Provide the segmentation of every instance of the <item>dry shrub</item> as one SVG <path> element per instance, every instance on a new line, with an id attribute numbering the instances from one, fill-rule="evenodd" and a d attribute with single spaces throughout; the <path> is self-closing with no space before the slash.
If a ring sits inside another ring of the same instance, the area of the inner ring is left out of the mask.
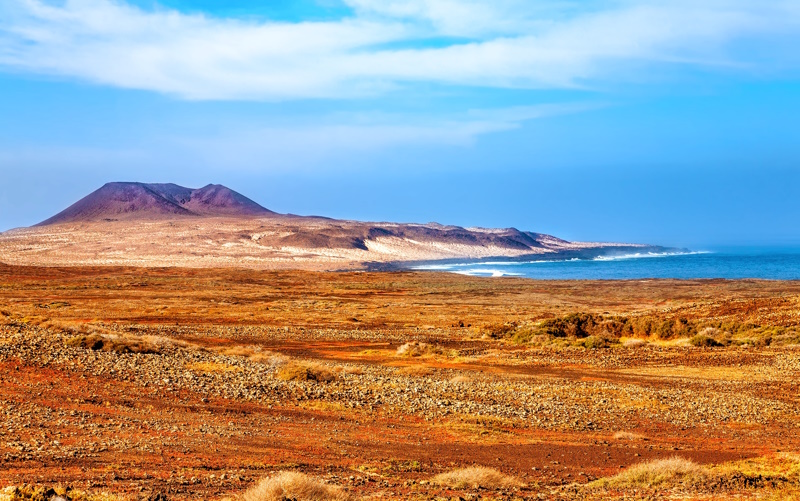
<path id="1" fill-rule="evenodd" d="M 64 342 L 67 346 L 78 347 L 89 349 L 96 351 L 103 351 L 119 353 L 143 353 L 158 354 L 162 353 L 162 349 L 155 344 L 146 340 L 131 338 L 94 334 L 74 336 Z"/>
<path id="2" fill-rule="evenodd" d="M 276 375 L 279 379 L 286 381 L 304 381 L 329 382 L 336 380 L 336 376 L 334 372 L 322 364 L 310 362 L 291 362 L 286 364 L 277 370 Z"/>
<path id="3" fill-rule="evenodd" d="M 656 338 L 664 340 L 683 338 L 690 338 L 698 334 L 701 328 L 697 320 L 682 318 L 665 318 L 658 316 L 629 317 L 586 313 L 574 313 L 562 317 L 546 319 L 536 323 L 527 323 L 520 325 L 510 324 L 510 332 L 506 328 L 498 334 L 520 344 L 526 344 L 535 340 L 539 344 L 542 335 L 552 338 L 561 338 L 575 341 L 593 336 L 600 339 L 612 340 L 622 338 Z M 743 332 L 752 328 L 743 324 L 725 324 L 724 330 L 734 332 Z"/>
<path id="4" fill-rule="evenodd" d="M 800 456 L 786 453 L 744 459 L 720 465 L 702 466 L 682 458 L 676 457 L 643 463 L 631 467 L 615 476 L 599 480 L 586 485 L 588 491 L 599 489 L 609 489 L 613 491 L 644 489 L 654 491 L 694 492 L 710 495 L 709 499 L 729 499 L 728 494 L 741 492 L 747 490 L 757 494 L 754 498 L 763 499 L 791 499 L 797 495 L 800 484 Z M 591 498 L 597 496 L 585 496 Z"/>
<path id="5" fill-rule="evenodd" d="M 726 477 L 744 477 L 768 482 L 772 481 L 779 485 L 783 483 L 790 484 L 800 487 L 800 455 L 789 453 L 778 453 L 758 457 L 748 458 L 717 466 L 712 469 Z"/>
<path id="6" fill-rule="evenodd" d="M 627 339 L 623 344 L 624 347 L 629 348 L 637 348 L 645 346 L 648 344 L 645 340 L 641 339 Z"/>
<path id="7" fill-rule="evenodd" d="M 641 434 L 630 432 L 621 431 L 614 434 L 613 437 L 616 440 L 628 440 L 632 441 L 641 440 L 647 440 L 647 437 Z"/>
<path id="8" fill-rule="evenodd" d="M 118 501 L 123 498 L 115 495 L 106 493 L 90 493 L 83 491 L 61 486 L 51 487 L 40 485 L 34 485 L 24 484 L 20 486 L 13 486 L 0 490 L 0 501 L 49 501 L 57 497 L 62 498 L 68 501 Z"/>
<path id="9" fill-rule="evenodd" d="M 437 346 L 422 342 L 418 342 L 408 342 L 400 346 L 397 350 L 397 355 L 409 357 L 419 357 L 425 355 L 440 355 L 444 353 L 444 350 Z"/>
<path id="10" fill-rule="evenodd" d="M 689 341 L 692 346 L 699 347 L 719 347 L 723 345 L 713 338 L 707 335 L 701 334 L 697 335 L 692 337 Z"/>
<path id="11" fill-rule="evenodd" d="M 445 473 L 439 474 L 432 479 L 432 483 L 456 489 L 476 488 L 495 489 L 502 489 L 520 486 L 521 482 L 515 478 L 503 474 L 495 469 L 484 467 L 470 467 L 466 468 L 458 469 Z"/>
<path id="12" fill-rule="evenodd" d="M 487 324 L 481 327 L 480 330 L 484 338 L 501 339 L 511 336 L 514 332 L 518 330 L 518 324 L 514 322 L 505 323 Z"/>
<path id="13" fill-rule="evenodd" d="M 57 330 L 70 334 L 86 335 L 90 334 L 109 335 L 113 335 L 114 333 L 103 326 L 98 324 L 94 321 L 87 322 L 79 321 L 68 321 L 57 319 L 47 319 L 39 322 L 39 325 L 45 328 Z"/>
<path id="14" fill-rule="evenodd" d="M 792 454 L 781 453 L 754 458 L 750 458 L 715 466 L 703 466 L 679 457 L 648 462 L 635 465 L 615 476 L 593 482 L 586 486 L 589 490 L 610 488 L 614 490 L 641 489 L 680 491 L 713 494 L 710 499 L 727 498 L 726 493 L 740 492 L 744 489 L 758 493 L 758 499 L 790 499 L 798 494 L 796 489 L 800 486 L 800 457 Z"/>
<path id="15" fill-rule="evenodd" d="M 353 375 L 363 375 L 364 371 L 362 367 L 354 366 L 348 366 L 343 368 L 342 367 L 342 372 L 346 374 Z"/>
<path id="16" fill-rule="evenodd" d="M 248 356 L 247 359 L 252 362 L 257 363 L 265 364 L 269 365 L 274 366 L 280 365 L 286 363 L 287 358 L 283 355 L 277 353 L 269 352 L 259 352 Z"/>
<path id="17" fill-rule="evenodd" d="M 432 369 L 424 366 L 408 366 L 397 369 L 397 373 L 401 375 L 416 377 L 420 377 L 429 376 L 435 372 Z"/>
<path id="18" fill-rule="evenodd" d="M 293 472 L 280 472 L 275 476 L 263 479 L 244 493 L 241 497 L 242 501 L 282 501 L 286 500 L 307 501 L 343 501 L 353 499 L 338 486 L 332 486 L 301 473 Z"/>
<path id="19" fill-rule="evenodd" d="M 595 481 L 595 485 L 606 487 L 638 487 L 647 488 L 668 486 L 672 487 L 683 486 L 694 486 L 706 482 L 711 476 L 710 471 L 705 467 L 683 458 L 675 456 L 671 458 L 650 461 L 632 466 L 612 477 Z"/>
<path id="20" fill-rule="evenodd" d="M 615 344 L 619 344 L 617 338 L 612 338 L 606 335 L 592 335 L 587 337 L 576 340 L 574 345 L 590 349 L 601 349 L 608 348 Z"/>
<path id="21" fill-rule="evenodd" d="M 524 336 L 524 341 L 517 341 L 516 339 L 513 341 L 520 343 L 524 342 L 529 345 L 536 347 L 542 347 L 550 345 L 553 343 L 553 338 L 546 334 L 533 334 L 529 336 Z"/>

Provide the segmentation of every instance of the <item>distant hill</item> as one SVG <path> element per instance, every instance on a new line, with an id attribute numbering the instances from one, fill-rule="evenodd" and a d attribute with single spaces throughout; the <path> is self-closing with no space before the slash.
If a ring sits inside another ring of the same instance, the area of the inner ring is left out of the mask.
<path id="1" fill-rule="evenodd" d="M 199 189 L 186 188 L 175 184 L 151 184 L 132 182 L 114 182 L 108 183 L 61 212 L 37 225 L 39 226 L 75 222 L 83 222 L 128 219 L 160 219 L 180 217 L 215 216 L 242 217 L 267 216 L 274 213 L 246 197 L 222 185 L 208 185 Z"/>
<path id="2" fill-rule="evenodd" d="M 21 228 L 0 233 L 0 262 L 12 264 L 59 265 L 106 265 L 258 268 L 263 269 L 304 269 L 325 270 L 394 269 L 407 267 L 412 263 L 448 260 L 535 259 L 590 259 L 594 257 L 666 250 L 659 247 L 630 244 L 572 242 L 549 235 L 515 229 L 467 228 L 449 225 L 337 220 L 323 217 L 277 214 L 246 197 L 221 185 L 209 185 L 197 190 L 172 184 L 118 183 L 107 184 L 56 215 L 31 228 Z"/>

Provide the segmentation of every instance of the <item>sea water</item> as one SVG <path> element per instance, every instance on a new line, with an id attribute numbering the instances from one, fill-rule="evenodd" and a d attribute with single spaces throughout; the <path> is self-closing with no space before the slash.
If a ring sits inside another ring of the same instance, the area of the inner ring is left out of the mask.
<path id="1" fill-rule="evenodd" d="M 729 250 L 670 253 L 637 253 L 618 256 L 587 259 L 547 260 L 536 257 L 520 260 L 500 258 L 480 261 L 419 264 L 413 268 L 419 270 L 444 271 L 474 276 L 498 277 L 513 276 L 541 279 L 644 279 L 651 278 L 706 279 L 716 278 L 731 279 L 741 279 L 800 280 L 800 249 L 729 249 Z"/>

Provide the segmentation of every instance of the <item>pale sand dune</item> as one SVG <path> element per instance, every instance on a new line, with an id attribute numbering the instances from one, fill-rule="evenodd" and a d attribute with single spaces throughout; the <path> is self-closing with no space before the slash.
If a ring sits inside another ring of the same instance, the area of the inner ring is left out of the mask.
<path id="1" fill-rule="evenodd" d="M 21 265 L 67 266 L 74 265 L 108 265 L 170 267 L 242 267 L 260 269 L 354 270 L 422 261 L 477 259 L 481 258 L 559 255 L 601 251 L 614 245 L 569 242 L 552 236 L 509 228 L 504 229 L 466 228 L 436 224 L 369 223 L 277 214 L 236 192 L 220 185 L 210 185 L 196 190 L 172 184 L 152 184 L 124 182 L 106 184 L 53 217 L 34 227 L 14 230 L 0 234 L 0 262 Z M 645 246 L 617 246 L 618 250 L 645 249 Z"/>
<path id="2" fill-rule="evenodd" d="M 592 244 L 568 242 L 550 236 L 506 230 L 448 227 L 440 225 L 403 225 L 392 223 L 378 224 L 285 216 L 246 218 L 215 217 L 167 220 L 133 220 L 66 223 L 13 230 L 0 234 L 0 262 L 22 265 L 112 265 L 166 267 L 242 267 L 258 269 L 303 269 L 316 270 L 365 269 L 367 263 L 384 263 L 540 255 L 607 247 L 612 244 Z M 516 242 L 524 237 L 533 244 L 523 246 Z"/>

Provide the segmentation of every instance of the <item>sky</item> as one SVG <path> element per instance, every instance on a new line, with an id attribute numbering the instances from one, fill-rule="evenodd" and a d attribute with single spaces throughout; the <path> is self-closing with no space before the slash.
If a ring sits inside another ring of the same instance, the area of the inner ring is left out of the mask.
<path id="1" fill-rule="evenodd" d="M 374 221 L 437 222 L 467 226 L 506 227 L 549 233 L 572 240 L 637 242 L 704 249 L 725 246 L 800 246 L 800 31 L 800 3 L 796 0 L 331 0 L 0 0 L 0 231 L 38 223 L 109 181 L 171 182 L 192 187 L 223 183 L 275 211 Z"/>

